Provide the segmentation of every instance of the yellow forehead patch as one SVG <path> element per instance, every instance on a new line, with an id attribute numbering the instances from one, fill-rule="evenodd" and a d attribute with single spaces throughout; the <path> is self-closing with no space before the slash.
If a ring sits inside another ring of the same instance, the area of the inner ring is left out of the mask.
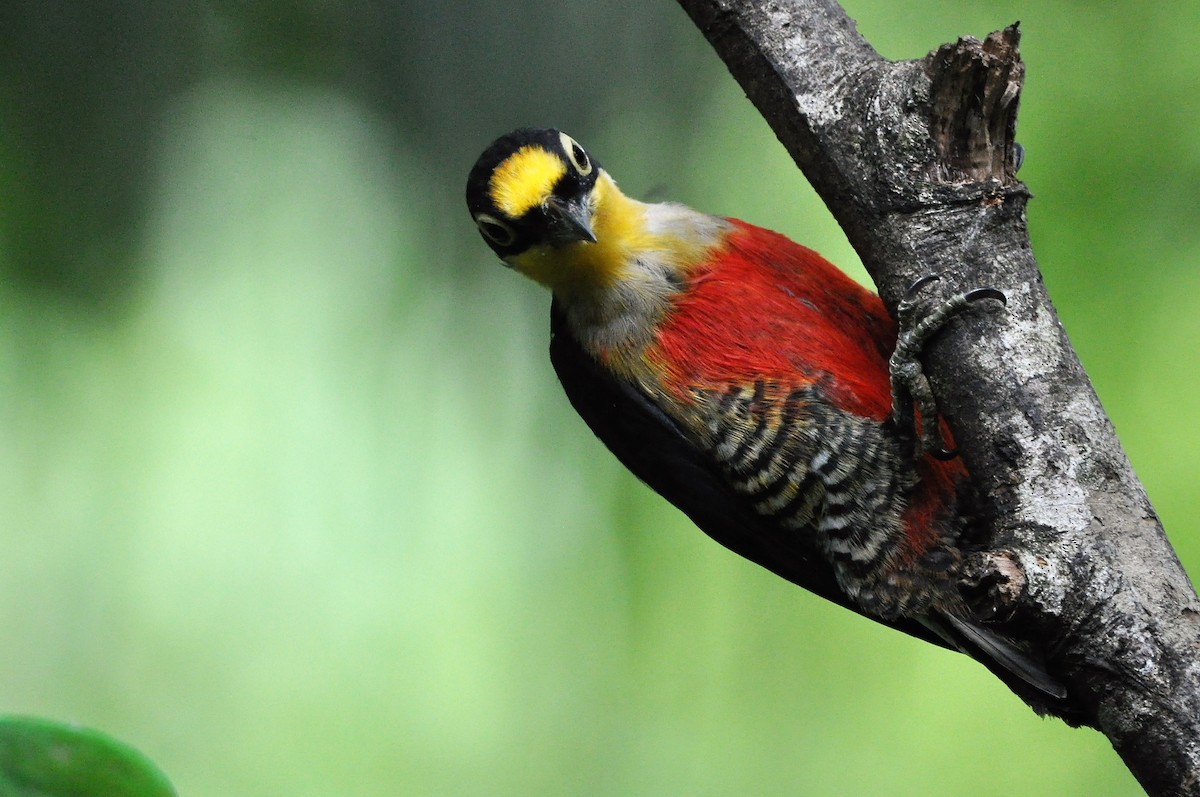
<path id="1" fill-rule="evenodd" d="M 538 146 L 528 145 L 521 148 L 500 164 L 493 173 L 489 183 L 489 194 L 496 207 L 511 218 L 518 218 L 530 209 L 542 203 L 550 196 L 556 183 L 566 173 L 566 165 L 561 158 Z"/>

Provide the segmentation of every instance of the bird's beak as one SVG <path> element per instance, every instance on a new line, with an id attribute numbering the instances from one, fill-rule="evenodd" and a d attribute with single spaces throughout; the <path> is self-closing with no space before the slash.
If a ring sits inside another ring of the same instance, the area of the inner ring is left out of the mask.
<path id="1" fill-rule="evenodd" d="M 567 200 L 552 196 L 544 204 L 550 228 L 548 239 L 551 244 L 558 245 L 577 242 L 595 243 L 597 239 L 592 229 L 592 211 L 589 200 L 590 195 L 583 195 Z"/>

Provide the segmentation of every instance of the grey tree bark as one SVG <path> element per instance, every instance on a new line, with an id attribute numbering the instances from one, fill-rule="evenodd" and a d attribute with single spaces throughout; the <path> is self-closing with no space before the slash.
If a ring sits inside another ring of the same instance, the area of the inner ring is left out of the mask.
<path id="1" fill-rule="evenodd" d="M 952 323 L 925 352 L 924 364 L 939 405 L 982 495 L 981 519 L 989 552 L 973 560 L 972 584 L 964 585 L 977 607 L 1004 622 L 1005 630 L 1045 652 L 1050 670 L 1068 686 L 1068 699 L 1054 711 L 1072 724 L 1093 725 L 1105 734 L 1149 795 L 1200 795 L 1200 604 L 1084 372 L 1044 289 L 1026 229 L 1027 188 L 1016 178 L 1015 126 L 1024 72 L 1016 24 L 981 41 L 965 37 L 916 61 L 890 62 L 873 50 L 835 0 L 679 0 L 831 210 L 859 254 L 892 313 L 916 278 L 937 273 L 942 290 L 998 287 L 1009 298 L 1005 312 L 971 313 Z"/>

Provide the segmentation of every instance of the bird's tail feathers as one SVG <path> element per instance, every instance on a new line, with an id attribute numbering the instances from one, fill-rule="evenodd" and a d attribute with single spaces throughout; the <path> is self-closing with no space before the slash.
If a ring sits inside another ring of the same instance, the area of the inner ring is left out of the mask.
<path id="1" fill-rule="evenodd" d="M 1021 648 L 1013 641 L 996 632 L 947 613 L 939 613 L 936 618 L 930 618 L 924 622 L 933 631 L 964 652 L 988 666 L 1024 699 L 1036 708 L 1040 705 L 1064 700 L 1067 695 L 1065 686 L 1048 673 L 1043 663 L 1031 653 Z M 1040 694 L 1030 694 L 1028 686 Z"/>

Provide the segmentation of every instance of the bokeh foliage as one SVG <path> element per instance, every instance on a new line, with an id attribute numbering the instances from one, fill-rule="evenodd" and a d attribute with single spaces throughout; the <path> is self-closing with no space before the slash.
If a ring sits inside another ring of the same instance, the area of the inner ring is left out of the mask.
<path id="1" fill-rule="evenodd" d="M 545 358 L 547 296 L 497 266 L 467 218 L 460 195 L 468 168 L 487 141 L 519 124 L 554 124 L 572 131 L 634 195 L 671 198 L 780 229 L 862 274 L 835 225 L 685 16 L 672 2 L 466 2 L 462 0 L 64 3 L 10 0 L 0 8 L 0 630 L 0 710 L 75 719 L 138 746 L 188 795 L 846 794 L 1119 795 L 1139 792 L 1101 735 L 1037 719 L 978 666 L 821 603 L 718 548 L 618 468 L 566 406 Z M 1189 350 L 1200 320 L 1200 126 L 1197 4 L 846 1 L 865 35 L 889 58 L 917 57 L 941 43 L 1022 20 L 1028 75 L 1020 118 L 1034 242 L 1052 297 L 1186 566 L 1200 564 L 1194 467 L 1200 368 Z"/>
<path id="2" fill-rule="evenodd" d="M 2 716 L 0 720 L 0 793 L 7 797 L 175 797 L 176 793 L 162 774 L 137 751 L 103 733 L 73 725 L 26 717 Z"/>

